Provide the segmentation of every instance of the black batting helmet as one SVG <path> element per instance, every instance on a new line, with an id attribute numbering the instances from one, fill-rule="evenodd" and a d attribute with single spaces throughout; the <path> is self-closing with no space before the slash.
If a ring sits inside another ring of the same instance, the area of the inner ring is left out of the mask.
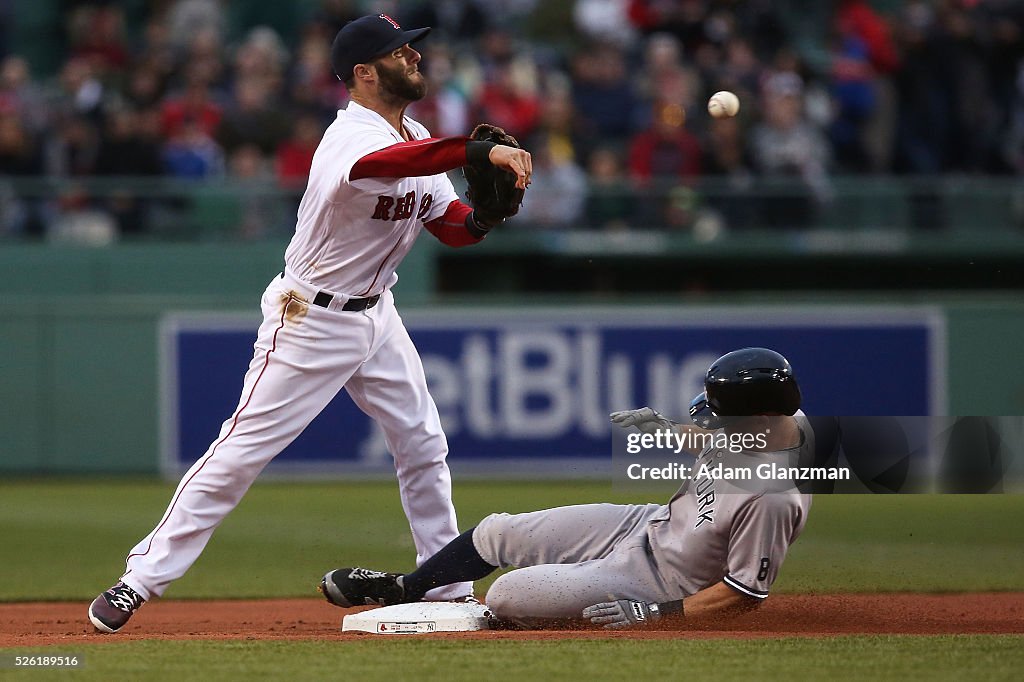
<path id="1" fill-rule="evenodd" d="M 726 422 L 722 417 L 761 415 L 793 415 L 801 406 L 801 393 L 791 365 L 781 354 L 767 348 L 744 348 L 726 354 L 711 364 L 705 376 L 705 391 L 695 397 L 690 406 L 690 416 L 694 423 L 703 428 L 713 429 L 723 427 Z"/>

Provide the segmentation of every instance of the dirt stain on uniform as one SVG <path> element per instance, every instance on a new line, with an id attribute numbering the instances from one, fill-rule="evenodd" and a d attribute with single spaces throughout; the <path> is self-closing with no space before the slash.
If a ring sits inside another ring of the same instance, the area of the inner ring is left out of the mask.
<path id="1" fill-rule="evenodd" d="M 295 322 L 305 317 L 308 311 L 309 304 L 304 298 L 294 291 L 290 291 L 281 296 L 281 304 L 283 307 L 284 318 L 288 321 Z"/>

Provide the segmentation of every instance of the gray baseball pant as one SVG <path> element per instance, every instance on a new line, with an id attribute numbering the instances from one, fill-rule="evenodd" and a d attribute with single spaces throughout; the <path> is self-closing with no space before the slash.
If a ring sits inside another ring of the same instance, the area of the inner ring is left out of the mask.
<path id="1" fill-rule="evenodd" d="M 663 602 L 676 598 L 659 574 L 648 543 L 647 521 L 664 508 L 658 504 L 637 505 L 589 504 L 562 507 L 515 515 L 503 513 L 487 516 L 476 528 L 473 535 L 474 544 L 481 557 L 493 566 L 519 568 L 499 577 L 488 592 L 486 601 L 497 617 L 526 625 L 541 625 L 546 620 L 579 619 L 584 608 L 597 603 L 623 599 Z"/>

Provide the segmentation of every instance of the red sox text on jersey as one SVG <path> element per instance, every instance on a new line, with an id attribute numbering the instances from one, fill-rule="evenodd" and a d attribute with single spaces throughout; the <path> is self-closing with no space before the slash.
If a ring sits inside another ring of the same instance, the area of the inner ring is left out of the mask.
<path id="1" fill-rule="evenodd" d="M 416 191 L 410 191 L 399 197 L 383 195 L 378 196 L 374 212 L 371 218 L 375 220 L 396 221 L 412 218 L 413 208 L 416 204 Z M 417 211 L 417 218 L 422 220 L 428 213 L 432 204 L 432 197 L 431 193 L 425 193 Z"/>

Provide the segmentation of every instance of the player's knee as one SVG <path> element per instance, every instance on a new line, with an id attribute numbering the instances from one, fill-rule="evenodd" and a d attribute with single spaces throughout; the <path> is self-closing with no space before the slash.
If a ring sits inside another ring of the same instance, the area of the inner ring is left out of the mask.
<path id="1" fill-rule="evenodd" d="M 412 428 L 421 429 L 411 437 L 394 436 L 388 440 L 389 449 L 396 460 L 397 465 L 407 472 L 425 471 L 440 466 L 446 466 L 446 461 L 449 451 L 448 446 L 443 434 L 436 434 L 424 433 L 423 425 L 412 425 Z"/>
<path id="2" fill-rule="evenodd" d="M 498 578 L 487 593 L 486 604 L 497 619 L 529 629 L 549 627 L 555 623 L 564 621 L 578 616 L 582 607 L 567 609 L 565 604 L 558 601 L 549 591 L 547 586 L 538 585 L 535 581 L 536 575 L 530 576 L 529 569 L 510 572 Z"/>
<path id="3" fill-rule="evenodd" d="M 489 589 L 486 598 L 486 603 L 489 609 L 500 619 L 509 620 L 524 616 L 522 601 L 515 586 L 515 580 L 510 576 L 514 575 L 510 573 L 498 578 Z"/>

